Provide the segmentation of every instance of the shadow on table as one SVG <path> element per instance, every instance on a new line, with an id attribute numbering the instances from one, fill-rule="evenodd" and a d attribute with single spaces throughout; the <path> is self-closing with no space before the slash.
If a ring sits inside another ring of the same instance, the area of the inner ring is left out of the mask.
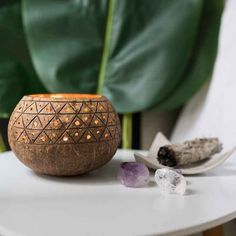
<path id="1" fill-rule="evenodd" d="M 43 175 L 32 172 L 32 175 L 36 176 L 45 180 L 71 184 L 85 185 L 90 184 L 99 185 L 97 184 L 106 185 L 111 185 L 117 182 L 117 173 L 119 165 L 121 161 L 119 160 L 114 159 L 104 166 L 96 170 L 89 172 L 89 173 L 76 176 L 68 176 L 64 177 L 54 176 Z"/>
<path id="2" fill-rule="evenodd" d="M 42 179 L 49 181 L 53 181 L 59 183 L 63 183 L 79 185 L 109 185 L 120 184 L 117 177 L 119 165 L 120 165 L 121 161 L 116 159 L 114 159 L 107 164 L 99 169 L 90 172 L 86 174 L 75 176 L 69 176 L 65 177 L 53 176 L 38 174 L 34 172 L 31 172 L 31 174 Z M 149 188 L 156 187 L 156 184 L 154 180 L 150 180 L 149 185 L 142 188 Z"/>

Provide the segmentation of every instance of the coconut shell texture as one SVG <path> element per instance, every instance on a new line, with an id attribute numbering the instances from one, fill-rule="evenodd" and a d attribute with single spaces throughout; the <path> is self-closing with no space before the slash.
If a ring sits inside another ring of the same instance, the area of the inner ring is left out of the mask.
<path id="1" fill-rule="evenodd" d="M 96 169 L 107 163 L 114 155 L 120 142 L 121 131 L 119 118 L 110 101 L 105 96 L 91 95 L 69 95 L 34 95 L 24 96 L 18 104 L 12 114 L 9 122 L 8 133 L 9 143 L 13 151 L 19 160 L 34 171 L 43 174 L 63 176 L 79 175 Z"/>

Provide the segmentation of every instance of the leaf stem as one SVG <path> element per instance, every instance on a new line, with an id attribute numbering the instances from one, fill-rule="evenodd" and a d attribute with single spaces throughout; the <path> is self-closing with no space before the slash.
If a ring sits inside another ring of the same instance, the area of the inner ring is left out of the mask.
<path id="1" fill-rule="evenodd" d="M 123 115 L 122 126 L 122 148 L 125 149 L 131 149 L 132 147 L 132 114 L 130 113 L 128 113 Z"/>
<path id="2" fill-rule="evenodd" d="M 0 132 L 0 152 L 2 152 L 6 151 L 6 149 L 2 136 Z"/>
<path id="3" fill-rule="evenodd" d="M 114 9 L 115 4 L 115 0 L 109 0 L 108 11 L 106 26 L 105 32 L 104 43 L 104 47 L 101 61 L 100 70 L 98 81 L 97 93 L 100 94 L 102 94 L 103 86 L 104 86 L 106 70 L 109 54 L 110 45 L 112 32 L 112 25 Z"/>
<path id="4" fill-rule="evenodd" d="M 112 25 L 114 13 L 115 1 L 117 0 L 109 0 L 108 10 L 106 26 L 105 32 L 104 43 L 104 47 L 101 62 L 99 75 L 98 82 L 97 92 L 98 94 L 102 94 L 105 80 L 105 76 L 109 55 L 110 46 L 112 33 Z M 124 114 L 123 117 L 122 138 L 123 141 L 122 148 L 129 149 L 131 149 L 132 145 L 132 114 Z"/>

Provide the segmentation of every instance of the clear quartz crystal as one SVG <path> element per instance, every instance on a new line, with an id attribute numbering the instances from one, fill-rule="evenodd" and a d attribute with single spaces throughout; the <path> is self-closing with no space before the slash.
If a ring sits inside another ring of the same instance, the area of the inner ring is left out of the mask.
<path id="1" fill-rule="evenodd" d="M 179 170 L 175 170 L 166 168 L 161 168 L 163 169 L 157 169 L 155 173 L 155 177 L 154 177 L 157 184 L 163 192 L 170 193 L 184 194 L 186 190 L 186 182 L 185 178 L 181 173 Z"/>

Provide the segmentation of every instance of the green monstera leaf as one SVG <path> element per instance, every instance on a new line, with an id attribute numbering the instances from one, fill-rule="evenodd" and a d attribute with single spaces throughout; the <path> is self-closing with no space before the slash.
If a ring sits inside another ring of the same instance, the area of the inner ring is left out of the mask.
<path id="1" fill-rule="evenodd" d="M 154 1 L 140 0 L 51 0 L 13 0 L 0 2 L 0 116 L 8 116 L 20 98 L 27 93 L 57 92 L 100 93 L 108 97 L 112 102 L 119 113 L 132 113 L 155 107 L 159 109 L 172 109 L 182 105 L 194 94 L 211 75 L 217 50 L 217 42 L 221 16 L 225 0 L 158 0 Z M 131 124 L 130 116 L 126 116 L 125 123 L 127 127 Z"/>
<path id="2" fill-rule="evenodd" d="M 137 0 L 133 1 L 121 0 L 102 0 L 98 1 L 90 0 L 56 0 L 52 1 L 44 0 L 39 1 L 23 0 L 23 22 L 31 57 L 35 68 L 40 79 L 49 92 L 77 92 L 102 93 L 110 99 L 120 113 L 135 112 L 154 107 L 162 107 L 163 109 L 174 108 L 181 105 L 196 92 L 205 80 L 209 78 L 212 70 L 216 53 L 218 32 L 223 5 L 223 0 L 210 0 L 206 1 L 200 0 L 161 0 L 155 1 Z"/>
<path id="3" fill-rule="evenodd" d="M 20 1 L 1 1 L 0 4 L 0 117 L 8 117 L 15 106 L 24 94 L 29 93 L 33 93 L 38 91 L 43 92 L 47 91 L 43 86 L 35 72 L 29 54 L 25 38 L 24 31 L 22 23 L 21 6 Z"/>

